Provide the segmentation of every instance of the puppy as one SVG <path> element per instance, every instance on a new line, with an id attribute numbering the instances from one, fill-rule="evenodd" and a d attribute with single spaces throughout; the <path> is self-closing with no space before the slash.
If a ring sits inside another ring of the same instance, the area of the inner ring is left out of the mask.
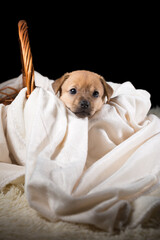
<path id="1" fill-rule="evenodd" d="M 74 72 L 64 74 L 61 78 L 57 79 L 53 84 L 53 89 L 56 95 L 59 91 L 60 97 L 60 98 L 66 106 L 69 109 L 80 118 L 91 117 L 98 111 L 100 110 L 105 101 L 105 100 L 106 95 L 107 97 L 108 102 L 113 92 L 113 90 L 110 85 L 107 84 L 103 77 L 93 72 L 82 70 L 78 70 L 80 71 L 72 71 Z"/>

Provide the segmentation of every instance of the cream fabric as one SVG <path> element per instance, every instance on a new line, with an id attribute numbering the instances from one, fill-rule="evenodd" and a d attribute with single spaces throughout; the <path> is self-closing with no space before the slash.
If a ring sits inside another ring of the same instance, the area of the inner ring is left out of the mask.
<path id="1" fill-rule="evenodd" d="M 136 90 L 130 82 L 119 84 L 109 83 L 114 89 L 114 93 L 110 102 L 104 105 L 102 109 L 90 120 L 77 118 L 73 113 L 66 109 L 64 105 L 55 95 L 51 87 L 51 81 L 37 73 L 35 73 L 37 87 L 26 102 L 25 97 L 26 89 L 22 89 L 17 97 L 12 104 L 7 107 L 0 105 L 0 186 L 2 187 L 14 180 L 18 180 L 25 173 L 25 192 L 30 206 L 35 209 L 43 216 L 52 221 L 61 219 L 66 221 L 92 224 L 104 230 L 120 229 L 125 226 L 134 227 L 148 219 L 154 213 L 155 209 L 160 209 L 160 190 L 159 186 L 160 180 L 160 119 L 154 115 L 147 116 L 150 106 L 150 96 L 145 90 Z M 21 80 L 20 76 L 17 81 Z"/>

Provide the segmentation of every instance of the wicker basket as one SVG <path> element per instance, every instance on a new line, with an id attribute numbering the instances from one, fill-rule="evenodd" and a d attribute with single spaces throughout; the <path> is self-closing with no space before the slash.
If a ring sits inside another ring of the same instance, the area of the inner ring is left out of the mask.
<path id="1" fill-rule="evenodd" d="M 27 92 L 26 97 L 28 98 L 31 93 L 34 89 L 35 88 L 34 73 L 34 69 L 33 64 L 31 51 L 29 39 L 28 34 L 28 29 L 26 21 L 22 20 L 18 22 L 18 30 L 20 43 L 22 70 L 23 81 L 22 85 L 23 87 L 27 87 Z M 0 103 L 2 103 L 5 105 L 7 105 L 11 103 L 15 98 L 21 89 L 16 89 L 12 87 L 8 86 L 5 87 L 0 89 Z"/>

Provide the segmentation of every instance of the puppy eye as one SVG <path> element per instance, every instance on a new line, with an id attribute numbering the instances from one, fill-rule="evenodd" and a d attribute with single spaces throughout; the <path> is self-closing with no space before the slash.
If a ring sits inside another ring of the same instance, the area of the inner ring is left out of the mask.
<path id="1" fill-rule="evenodd" d="M 75 93 L 76 95 L 77 91 L 75 88 L 73 88 L 69 90 L 70 94 L 74 95 Z"/>
<path id="2" fill-rule="evenodd" d="M 94 91 L 93 93 L 93 97 L 95 97 L 95 98 L 99 97 L 99 92 L 98 91 Z"/>

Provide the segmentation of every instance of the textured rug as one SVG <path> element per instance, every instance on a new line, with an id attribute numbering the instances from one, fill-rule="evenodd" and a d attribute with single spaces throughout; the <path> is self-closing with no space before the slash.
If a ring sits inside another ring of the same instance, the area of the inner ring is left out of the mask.
<path id="1" fill-rule="evenodd" d="M 61 221 L 53 223 L 48 221 L 40 216 L 39 216 L 37 212 L 29 207 L 24 193 L 24 179 L 20 179 L 20 183 L 11 184 L 5 187 L 0 194 L 0 240 L 7 240 L 11 239 L 22 240 L 36 239 L 41 240 L 50 240 L 54 239 L 59 240 L 64 239 L 70 240 L 74 239 L 79 240 L 91 239 L 112 240 L 134 240 L 132 239 L 141 240 L 156 240 L 160 239 L 160 213 L 155 213 L 157 217 L 153 222 L 152 218 L 148 223 L 138 227 L 134 229 L 125 229 L 124 231 L 111 233 L 102 231 L 88 225 L 77 224 L 73 224 Z M 152 108 L 150 112 L 155 114 L 160 117 L 160 107 Z"/>

